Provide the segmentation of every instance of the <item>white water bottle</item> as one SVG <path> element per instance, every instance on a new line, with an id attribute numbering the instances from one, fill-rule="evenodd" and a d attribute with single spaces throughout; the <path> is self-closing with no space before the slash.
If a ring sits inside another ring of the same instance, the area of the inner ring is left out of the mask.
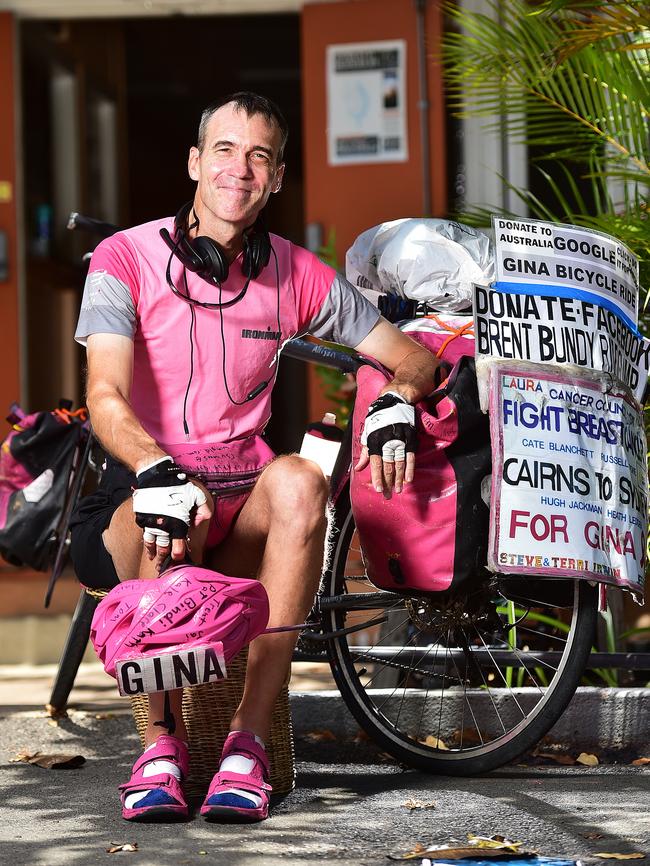
<path id="1" fill-rule="evenodd" d="M 344 434 L 342 430 L 336 426 L 336 414 L 328 412 L 324 416 L 321 422 L 313 423 L 308 426 L 301 445 L 300 456 L 315 462 L 320 466 L 325 476 L 330 477 L 332 473 Z"/>

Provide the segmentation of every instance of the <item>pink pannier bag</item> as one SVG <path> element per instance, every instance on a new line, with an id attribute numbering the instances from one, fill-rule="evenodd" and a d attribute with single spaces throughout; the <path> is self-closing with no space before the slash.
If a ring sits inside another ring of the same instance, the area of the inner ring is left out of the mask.
<path id="1" fill-rule="evenodd" d="M 449 334 L 410 330 L 408 335 L 437 354 L 442 347 L 441 359 L 454 365 L 448 377 L 431 396 L 416 405 L 418 437 L 414 481 L 387 501 L 372 488 L 369 466 L 351 476 L 351 503 L 368 576 L 377 587 L 394 591 L 439 592 L 456 586 L 479 572 L 486 563 L 489 510 L 481 494 L 492 469 L 488 417 L 480 411 L 473 356 L 474 341 L 466 338 L 449 340 Z M 361 449 L 360 437 L 368 407 L 391 376 L 366 365 L 358 371 L 358 389 L 354 411 L 353 462 L 357 463 Z"/>

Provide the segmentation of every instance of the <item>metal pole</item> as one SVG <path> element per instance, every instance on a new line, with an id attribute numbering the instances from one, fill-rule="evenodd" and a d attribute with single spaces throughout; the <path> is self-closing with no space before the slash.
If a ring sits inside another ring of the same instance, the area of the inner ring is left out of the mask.
<path id="1" fill-rule="evenodd" d="M 97 599 L 82 590 L 72 619 L 48 705 L 46 707 L 48 714 L 53 717 L 65 715 L 67 702 L 89 639 L 92 618 L 98 603 Z"/>
<path id="2" fill-rule="evenodd" d="M 432 216 L 431 177 L 431 148 L 429 124 L 428 72 L 427 67 L 425 21 L 426 4 L 427 0 L 414 0 L 416 9 L 419 83 L 419 96 L 418 107 L 420 114 L 421 162 L 422 167 L 423 201 L 423 216 L 428 217 Z"/>
<path id="3" fill-rule="evenodd" d="M 505 119 L 508 113 L 507 84 L 503 84 L 501 90 L 500 104 L 501 120 L 499 138 L 500 157 L 501 165 L 501 174 L 504 179 L 501 188 L 501 207 L 504 212 L 508 212 L 510 203 L 510 192 L 506 184 L 510 179 L 510 159 L 509 144 Z M 497 7 L 497 22 L 499 27 L 503 27 L 504 21 L 502 0 L 499 0 Z"/>

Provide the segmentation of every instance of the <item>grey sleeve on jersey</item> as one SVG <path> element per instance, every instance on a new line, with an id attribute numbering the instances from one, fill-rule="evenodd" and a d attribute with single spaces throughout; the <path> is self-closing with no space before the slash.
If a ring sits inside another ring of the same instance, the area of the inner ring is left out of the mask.
<path id="1" fill-rule="evenodd" d="M 124 282 L 103 270 L 97 270 L 88 274 L 84 288 L 82 302 L 75 336 L 75 340 L 85 346 L 88 336 L 95 333 L 105 333 L 122 335 L 133 339 L 136 329 L 136 312 L 130 289 Z"/>
<path id="2" fill-rule="evenodd" d="M 307 332 L 318 338 L 355 348 L 370 332 L 380 318 L 379 310 L 350 283 L 338 274 L 334 279 L 321 309 L 308 325 Z"/>

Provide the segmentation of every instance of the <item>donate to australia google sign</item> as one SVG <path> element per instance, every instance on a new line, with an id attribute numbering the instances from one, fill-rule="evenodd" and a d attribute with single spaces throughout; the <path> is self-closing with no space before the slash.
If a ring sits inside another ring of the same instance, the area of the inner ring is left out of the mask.
<path id="1" fill-rule="evenodd" d="M 639 412 L 623 389 L 610 391 L 593 376 L 568 376 L 533 365 L 494 366 L 490 386 L 490 418 L 494 463 L 488 567 L 496 571 L 514 574 L 583 577 L 626 587 L 639 596 L 643 595 L 648 492 L 646 466 L 646 440 Z"/>

